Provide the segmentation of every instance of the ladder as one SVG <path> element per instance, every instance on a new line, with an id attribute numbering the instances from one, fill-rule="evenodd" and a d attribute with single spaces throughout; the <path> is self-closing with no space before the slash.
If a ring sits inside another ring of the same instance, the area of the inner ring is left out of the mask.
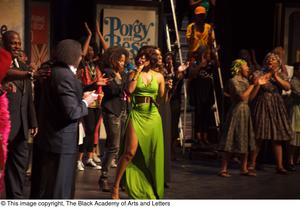
<path id="1" fill-rule="evenodd" d="M 181 115 L 178 126 L 179 130 L 179 137 L 180 143 L 182 147 L 182 153 L 184 154 L 186 150 L 186 142 L 185 144 L 186 138 L 186 127 L 187 107 L 187 81 L 185 80 L 184 79 L 183 86 L 184 103 L 183 110 L 183 118 Z M 183 64 L 182 50 L 181 45 L 178 27 L 177 24 L 174 0 L 170 0 L 171 9 L 172 13 L 172 17 L 174 25 L 174 28 L 176 36 L 176 40 L 177 44 L 176 44 L 178 52 L 177 53 L 179 57 L 180 66 L 182 64 Z M 167 48 L 169 52 L 172 51 L 172 47 L 170 35 L 170 29 L 168 24 L 166 21 L 165 27 L 167 43 Z"/>
<path id="2" fill-rule="evenodd" d="M 222 121 L 224 120 L 224 88 L 222 76 L 219 59 L 217 48 L 216 39 L 214 39 L 213 46 L 213 48 L 217 62 L 218 67 L 217 68 L 218 74 L 218 78 L 220 86 L 221 100 L 221 120 L 220 119 L 219 111 L 217 101 L 215 86 L 215 83 L 214 86 L 214 101 L 215 101 L 213 106 L 214 108 L 214 110 L 215 124 L 218 129 L 220 129 L 221 121 Z"/>
<path id="3" fill-rule="evenodd" d="M 218 131 L 219 131 L 221 125 L 221 121 L 223 121 L 223 113 L 224 109 L 223 108 L 224 90 L 222 78 L 221 70 L 219 62 L 219 58 L 217 48 L 216 40 L 215 38 L 213 43 L 212 48 L 215 54 L 216 59 L 218 63 L 217 72 L 217 78 L 220 85 L 221 101 L 220 105 L 222 113 L 220 118 L 220 116 L 216 92 L 215 88 L 215 84 L 213 82 L 214 88 L 213 92 L 214 100 L 213 110 L 215 125 Z M 180 117 L 179 128 L 180 129 L 179 138 L 182 148 L 182 152 L 185 153 L 186 147 L 189 145 L 184 141 L 186 141 L 187 129 L 187 80 L 184 80 L 183 89 L 184 100 L 183 113 L 183 118 L 182 116 Z M 179 31 L 177 24 L 176 15 L 175 11 L 174 0 L 170 0 L 170 4 L 172 13 L 172 17 L 174 25 L 174 29 L 176 36 L 177 47 L 180 64 L 184 63 L 183 62 L 182 53 L 182 45 L 180 40 Z M 170 35 L 170 29 L 168 24 L 166 21 L 165 26 L 166 35 L 167 43 L 167 47 L 168 51 L 172 51 L 172 47 Z M 214 32 L 213 30 L 212 28 L 212 32 Z"/>

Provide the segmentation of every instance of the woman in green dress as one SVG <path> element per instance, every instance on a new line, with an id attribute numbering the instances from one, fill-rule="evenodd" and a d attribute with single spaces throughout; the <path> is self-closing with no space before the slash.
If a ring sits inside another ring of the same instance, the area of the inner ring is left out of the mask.
<path id="1" fill-rule="evenodd" d="M 158 70 L 162 57 L 156 52 L 155 47 L 146 46 L 141 48 L 137 56 L 137 70 L 129 75 L 129 81 L 127 89 L 131 96 L 131 108 L 127 125 L 125 143 L 123 149 L 123 154 L 120 158 L 116 174 L 112 195 L 112 199 L 119 199 L 119 188 L 122 177 L 125 186 L 129 196 L 135 199 L 159 199 L 163 198 L 164 192 L 164 155 L 163 134 L 162 123 L 156 102 L 156 98 L 164 95 L 165 86 L 164 77 Z"/>

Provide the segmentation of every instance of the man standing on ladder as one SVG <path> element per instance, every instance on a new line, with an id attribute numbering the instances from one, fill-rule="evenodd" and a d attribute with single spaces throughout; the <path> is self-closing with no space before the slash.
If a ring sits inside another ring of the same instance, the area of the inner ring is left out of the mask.
<path id="1" fill-rule="evenodd" d="M 186 36 L 189 48 L 189 56 L 193 53 L 202 51 L 204 49 L 211 49 L 215 52 L 215 35 L 213 29 L 213 27 L 209 24 L 205 23 L 206 11 L 205 7 L 199 6 L 195 8 L 194 13 L 196 17 L 195 22 L 192 23 L 187 26 L 187 29 Z M 214 86 L 213 85 L 213 90 L 214 102 L 213 109 L 214 113 L 215 125 L 218 129 L 220 125 L 220 118 L 217 103 L 216 94 Z M 219 77 L 220 81 L 221 82 L 222 82 L 221 77 Z M 217 55 L 216 53 L 216 57 L 217 59 Z"/>
<path id="2" fill-rule="evenodd" d="M 211 47 L 212 44 L 215 39 L 215 36 L 211 25 L 206 23 L 205 22 L 206 9 L 202 6 L 198 6 L 194 11 L 194 13 L 196 16 L 195 22 L 191 23 L 187 27 L 186 37 L 188 42 L 189 48 L 189 53 L 195 52 L 199 50 L 202 47 Z"/>

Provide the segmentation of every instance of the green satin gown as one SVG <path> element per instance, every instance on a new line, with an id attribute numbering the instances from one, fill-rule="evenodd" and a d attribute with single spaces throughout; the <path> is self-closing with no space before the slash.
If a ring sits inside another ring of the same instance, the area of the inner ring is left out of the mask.
<path id="1" fill-rule="evenodd" d="M 137 80 L 137 85 L 132 97 L 132 108 L 130 112 L 129 117 L 138 139 L 138 149 L 132 161 L 126 169 L 125 176 L 125 184 L 129 197 L 136 199 L 162 199 L 164 194 L 164 154 L 163 131 L 161 117 L 157 108 L 154 103 L 142 103 L 138 104 L 134 101 L 136 96 L 151 96 L 155 101 L 158 94 L 159 85 L 152 71 L 152 79 L 149 85 L 145 85 L 140 75 Z"/>

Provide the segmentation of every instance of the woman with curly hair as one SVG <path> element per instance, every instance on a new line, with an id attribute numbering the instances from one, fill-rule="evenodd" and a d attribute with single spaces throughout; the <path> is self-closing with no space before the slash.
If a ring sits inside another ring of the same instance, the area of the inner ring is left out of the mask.
<path id="1" fill-rule="evenodd" d="M 109 80 L 106 86 L 103 87 L 104 96 L 101 104 L 104 124 L 107 135 L 106 145 L 106 149 L 102 164 L 102 173 L 99 180 L 99 186 L 102 191 L 107 192 L 111 189 L 108 184 L 108 173 L 111 166 L 112 160 L 116 158 L 118 154 L 119 150 L 120 142 L 124 136 L 125 130 L 125 124 L 127 117 L 127 95 L 125 91 L 126 78 L 126 74 L 124 71 L 124 67 L 128 60 L 129 54 L 127 50 L 123 47 L 113 46 L 115 47 L 108 48 L 103 55 L 104 62 L 102 67 L 103 69 L 102 71 Z"/>
<path id="2" fill-rule="evenodd" d="M 163 198 L 164 190 L 164 146 L 162 122 L 158 109 L 156 98 L 164 96 L 165 84 L 164 78 L 160 70 L 161 58 L 154 47 L 145 46 L 140 49 L 137 56 L 137 70 L 129 74 L 129 81 L 127 89 L 131 95 L 132 105 L 127 125 L 123 153 L 119 161 L 113 188 L 112 199 L 119 199 L 119 188 L 122 176 L 125 186 L 130 197 L 136 199 L 159 199 Z"/>
<path id="3" fill-rule="evenodd" d="M 260 85 L 265 83 L 264 77 L 257 79 L 252 83 L 249 83 L 248 79 L 249 73 L 249 68 L 246 61 L 241 59 L 236 59 L 233 63 L 231 70 L 233 77 L 229 80 L 228 87 L 228 93 L 230 96 L 231 102 L 231 106 L 227 115 L 227 118 L 225 122 L 220 146 L 220 150 L 224 151 L 224 156 L 222 162 L 221 171 L 219 172 L 219 176 L 226 177 L 230 177 L 230 175 L 227 168 L 230 157 L 232 153 L 240 154 L 242 158 L 241 175 L 256 176 L 255 172 L 248 171 L 247 166 L 247 161 L 248 153 L 254 150 L 255 146 L 255 137 L 252 124 L 250 109 L 248 104 L 249 100 L 253 99 L 253 92 L 257 91 Z"/>
<path id="4" fill-rule="evenodd" d="M 286 168 L 284 170 L 282 159 L 283 159 L 282 144 L 292 139 L 292 134 L 291 125 L 289 121 L 288 116 L 287 110 L 283 99 L 281 95 L 282 90 L 290 90 L 291 87 L 288 79 L 287 75 L 281 72 L 282 65 L 279 56 L 273 53 L 268 53 L 265 58 L 264 63 L 264 68 L 253 76 L 263 76 L 267 79 L 267 83 L 261 86 L 259 90 L 255 101 L 253 107 L 253 120 L 255 132 L 256 140 L 256 150 L 252 157 L 252 163 L 251 168 L 255 168 L 256 160 L 262 141 L 268 140 L 272 142 L 274 149 L 276 160 L 276 172 L 279 174 L 287 174 Z"/>

